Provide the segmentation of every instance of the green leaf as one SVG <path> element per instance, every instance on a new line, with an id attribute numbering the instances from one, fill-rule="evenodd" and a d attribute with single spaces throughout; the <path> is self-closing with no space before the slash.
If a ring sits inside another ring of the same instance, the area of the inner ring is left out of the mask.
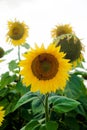
<path id="1" fill-rule="evenodd" d="M 38 127 L 40 125 L 38 121 L 36 120 L 32 120 L 28 123 L 27 124 L 27 125 L 20 129 L 23 130 L 35 130 L 37 126 Z"/>
<path id="2" fill-rule="evenodd" d="M 35 95 L 31 92 L 30 91 L 28 92 L 21 97 L 18 101 L 14 109 L 15 110 L 21 106 L 35 99 L 36 97 L 36 95 Z"/>
<path id="3" fill-rule="evenodd" d="M 46 125 L 47 124 L 43 124 L 41 125 L 39 130 L 47 130 Z"/>
<path id="4" fill-rule="evenodd" d="M 13 100 L 13 103 L 12 100 L 9 104 L 8 102 L 8 105 L 5 110 L 5 115 L 9 114 L 9 113 L 13 112 L 14 108 L 15 105 L 17 101 Z"/>
<path id="5" fill-rule="evenodd" d="M 82 104 L 80 104 L 75 110 L 77 113 L 83 115 L 86 119 L 87 117 L 87 115 L 84 108 Z"/>
<path id="6" fill-rule="evenodd" d="M 10 50 L 5 51 L 4 55 L 5 55 L 9 54 L 12 50 L 13 52 L 13 47 L 12 49 L 8 49 Z"/>
<path id="7" fill-rule="evenodd" d="M 15 88 L 17 91 L 18 92 L 22 95 L 24 95 L 27 91 L 26 85 L 25 87 L 22 83 L 23 82 L 18 81 L 15 87 Z"/>
<path id="8" fill-rule="evenodd" d="M 75 74 L 71 74 L 70 78 L 68 82 L 64 91 L 64 93 L 67 97 L 75 99 L 79 99 L 81 97 L 79 96 L 86 95 L 86 89 L 84 84 L 83 83 L 82 79 L 76 75 Z"/>
<path id="9" fill-rule="evenodd" d="M 84 95 L 80 97 L 79 100 L 80 101 L 82 105 L 85 109 L 87 112 L 87 95 Z"/>
<path id="10" fill-rule="evenodd" d="M 16 60 L 11 60 L 13 61 L 9 62 L 9 66 L 8 66 L 10 71 L 14 71 L 13 72 L 15 71 L 13 70 L 18 68 L 18 63 L 16 63 Z"/>
<path id="11" fill-rule="evenodd" d="M 8 94 L 9 90 L 9 88 L 2 88 L 4 89 L 0 89 L 0 97 L 4 97 Z"/>
<path id="12" fill-rule="evenodd" d="M 27 49 L 31 48 L 29 47 L 31 46 L 27 43 L 25 43 L 21 46 Z"/>
<path id="13" fill-rule="evenodd" d="M 58 126 L 57 122 L 53 121 L 48 121 L 46 124 L 46 126 L 47 130 L 57 130 Z"/>
<path id="14" fill-rule="evenodd" d="M 16 75 L 11 75 L 10 77 L 9 72 L 7 72 L 1 75 L 0 87 L 2 88 L 8 85 L 13 82 L 14 82 L 15 78 L 16 80 Z"/>
<path id="15" fill-rule="evenodd" d="M 53 103 L 53 107 L 54 111 L 58 112 L 59 113 L 63 113 L 68 112 L 76 108 L 80 103 L 78 101 L 68 98 L 64 96 L 56 96 L 58 95 L 50 97 L 50 103 Z"/>
<path id="16" fill-rule="evenodd" d="M 80 130 L 80 126 L 78 122 L 79 121 L 75 119 L 77 118 L 69 117 L 68 116 L 66 117 L 65 118 L 64 124 L 67 125 L 68 129 L 71 130 Z M 82 129 L 81 128 L 81 130 L 82 130 Z"/>
<path id="17" fill-rule="evenodd" d="M 37 97 L 36 99 L 32 101 L 32 110 L 34 114 L 35 114 L 39 113 L 44 112 L 44 108 L 43 104 L 42 100 L 43 102 L 43 96 L 40 96 L 40 98 Z"/>

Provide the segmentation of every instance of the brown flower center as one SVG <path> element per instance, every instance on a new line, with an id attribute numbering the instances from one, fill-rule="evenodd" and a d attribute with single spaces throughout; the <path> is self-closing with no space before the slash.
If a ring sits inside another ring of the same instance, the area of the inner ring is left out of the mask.
<path id="1" fill-rule="evenodd" d="M 32 62 L 31 67 L 33 74 L 40 80 L 48 80 L 54 78 L 58 71 L 58 67 L 59 65 L 57 60 L 56 57 L 51 54 L 47 53 L 43 53 L 41 54 L 36 57 L 35 58 Z"/>
<path id="2" fill-rule="evenodd" d="M 13 27 L 12 28 L 10 34 L 10 38 L 14 39 L 12 40 L 17 40 L 21 39 L 24 33 L 24 29 L 23 25 L 22 25 L 19 23 L 18 23 Z"/>

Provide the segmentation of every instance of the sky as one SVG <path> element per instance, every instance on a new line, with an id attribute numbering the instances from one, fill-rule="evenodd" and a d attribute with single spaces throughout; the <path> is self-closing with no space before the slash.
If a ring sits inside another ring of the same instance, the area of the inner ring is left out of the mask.
<path id="1" fill-rule="evenodd" d="M 85 47 L 85 51 L 84 55 L 87 63 L 86 55 L 87 57 L 87 44 L 86 46 L 87 40 L 87 0 L 0 0 L 0 47 L 2 47 L 6 50 L 13 48 L 14 48 L 14 52 L 12 52 L 12 54 L 7 56 L 6 59 L 8 63 L 11 59 L 15 59 L 15 58 L 17 55 L 17 48 L 12 45 L 8 43 L 6 43 L 7 23 L 10 20 L 14 21 L 15 18 L 20 21 L 24 21 L 29 27 L 29 37 L 28 37 L 26 42 L 31 46 L 34 47 L 35 42 L 36 43 L 40 46 L 43 42 L 46 46 L 52 41 L 51 36 L 51 30 L 58 24 L 70 24 L 78 37 L 80 38 Z M 2 65 L 0 68 L 0 72 L 2 69 Z"/>

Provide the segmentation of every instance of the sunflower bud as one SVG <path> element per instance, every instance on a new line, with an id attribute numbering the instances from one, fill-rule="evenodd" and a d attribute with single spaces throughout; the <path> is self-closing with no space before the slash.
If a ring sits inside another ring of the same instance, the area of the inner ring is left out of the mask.
<path id="1" fill-rule="evenodd" d="M 1 59 L 4 55 L 4 51 L 3 48 L 0 47 L 0 57 Z"/>

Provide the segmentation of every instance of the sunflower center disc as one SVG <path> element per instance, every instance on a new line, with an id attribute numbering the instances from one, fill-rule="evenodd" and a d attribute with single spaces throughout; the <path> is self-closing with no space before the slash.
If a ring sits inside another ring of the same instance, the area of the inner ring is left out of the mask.
<path id="1" fill-rule="evenodd" d="M 36 57 L 35 58 L 32 62 L 31 67 L 33 74 L 40 80 L 48 80 L 54 78 L 58 71 L 58 65 L 59 65 L 57 60 L 56 57 L 51 54 L 47 53 L 43 53 L 41 54 Z"/>
<path id="2" fill-rule="evenodd" d="M 12 27 L 11 31 L 10 36 L 13 40 L 17 40 L 21 39 L 24 33 L 24 27 L 20 24 L 16 24 L 16 25 Z"/>

